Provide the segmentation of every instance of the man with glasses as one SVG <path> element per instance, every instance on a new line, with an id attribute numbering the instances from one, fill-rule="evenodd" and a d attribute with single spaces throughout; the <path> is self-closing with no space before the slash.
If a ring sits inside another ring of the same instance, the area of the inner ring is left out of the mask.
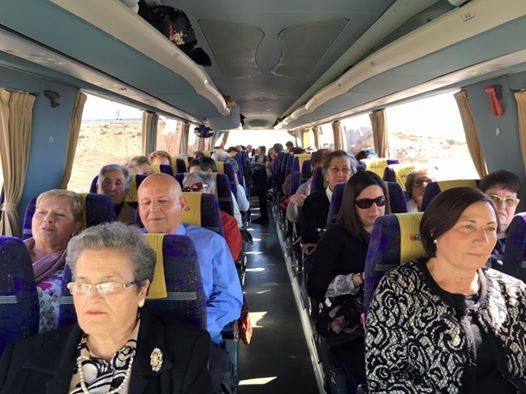
<path id="1" fill-rule="evenodd" d="M 498 241 L 492 254 L 493 268 L 498 268 L 502 263 L 502 257 L 504 252 L 506 239 L 506 233 L 512 219 L 515 214 L 519 200 L 517 197 L 520 191 L 520 182 L 518 177 L 514 174 L 505 170 L 499 170 L 489 174 L 481 179 L 479 183 L 479 189 L 491 198 L 497 210 L 499 224 L 497 236 L 498 236 Z"/>
<path id="2" fill-rule="evenodd" d="M 406 191 L 410 199 L 407 202 L 407 212 L 417 212 L 421 210 L 424 192 L 427 184 L 433 181 L 429 176 L 427 168 L 413 171 L 407 175 L 405 183 Z"/>
<path id="3" fill-rule="evenodd" d="M 356 162 L 354 157 L 341 150 L 337 150 L 327 154 L 322 167 L 324 177 L 328 186 L 324 189 L 311 193 L 304 201 L 300 219 L 302 240 L 302 244 L 316 244 L 320 236 L 321 230 L 325 229 L 327 224 L 327 219 L 332 192 L 337 183 L 345 183 L 356 171 Z"/>

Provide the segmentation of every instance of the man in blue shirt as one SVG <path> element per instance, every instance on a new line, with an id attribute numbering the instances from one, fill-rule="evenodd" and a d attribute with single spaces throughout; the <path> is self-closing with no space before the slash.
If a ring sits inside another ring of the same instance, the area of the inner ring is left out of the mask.
<path id="1" fill-rule="evenodd" d="M 143 181 L 138 190 L 138 196 L 139 212 L 141 220 L 148 232 L 186 235 L 193 241 L 198 257 L 205 295 L 207 300 L 207 328 L 213 342 L 221 343 L 221 330 L 229 323 L 239 318 L 243 300 L 242 291 L 233 260 L 225 240 L 219 235 L 207 229 L 181 223 L 183 210 L 186 204 L 186 200 L 183 196 L 179 183 L 172 177 L 166 174 L 153 174 Z"/>

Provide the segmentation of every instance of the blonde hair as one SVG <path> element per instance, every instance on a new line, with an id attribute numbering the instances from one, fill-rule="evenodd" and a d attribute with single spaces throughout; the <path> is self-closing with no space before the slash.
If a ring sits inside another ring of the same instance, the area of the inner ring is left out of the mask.
<path id="1" fill-rule="evenodd" d="M 44 199 L 54 197 L 65 198 L 69 199 L 70 203 L 70 209 L 76 223 L 77 222 L 81 222 L 84 209 L 79 195 L 75 192 L 67 190 L 61 189 L 54 189 L 41 193 L 37 198 L 36 203 L 36 207 Z"/>

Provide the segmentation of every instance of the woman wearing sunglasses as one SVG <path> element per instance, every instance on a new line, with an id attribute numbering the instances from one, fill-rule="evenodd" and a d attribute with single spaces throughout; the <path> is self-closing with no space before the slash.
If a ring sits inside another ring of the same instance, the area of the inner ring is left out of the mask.
<path id="1" fill-rule="evenodd" d="M 421 210 L 422 203 L 425 189 L 427 184 L 433 181 L 429 176 L 427 169 L 420 169 L 412 172 L 407 175 L 405 183 L 406 191 L 409 197 L 407 204 L 407 212 L 417 212 Z"/>
<path id="2" fill-rule="evenodd" d="M 319 301 L 329 298 L 333 303 L 342 305 L 349 299 L 354 297 L 355 305 L 360 305 L 363 299 L 363 294 L 361 290 L 363 285 L 363 274 L 369 239 L 374 223 L 378 217 L 390 212 L 387 189 L 382 179 L 374 173 L 367 171 L 359 171 L 348 180 L 343 191 L 342 203 L 336 223 L 326 231 L 318 243 L 313 256 L 313 264 L 309 274 L 307 286 L 309 295 Z M 345 371 L 348 393 L 354 393 L 358 385 L 365 382 L 364 351 L 364 341 L 363 336 L 358 336 L 334 350 L 340 358 Z M 343 330 L 361 324 L 357 321 L 345 321 Z"/>

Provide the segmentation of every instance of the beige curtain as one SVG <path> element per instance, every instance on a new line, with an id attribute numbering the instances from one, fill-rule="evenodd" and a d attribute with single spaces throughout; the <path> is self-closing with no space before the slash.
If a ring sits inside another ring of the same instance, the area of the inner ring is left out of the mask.
<path id="1" fill-rule="evenodd" d="M 468 96 L 466 90 L 462 90 L 454 94 L 461 117 L 466 138 L 467 146 L 476 169 L 480 177 L 487 175 L 488 171 L 478 136 L 474 119 L 471 110 Z"/>
<path id="2" fill-rule="evenodd" d="M 197 150 L 202 151 L 206 150 L 205 149 L 205 139 L 200 137 L 196 137 L 197 143 Z"/>
<path id="3" fill-rule="evenodd" d="M 319 149 L 320 146 L 319 141 L 320 126 L 317 126 L 312 128 L 314 140 L 314 147 L 315 149 Z"/>
<path id="4" fill-rule="evenodd" d="M 343 149 L 342 138 L 342 133 L 341 122 L 338 120 L 332 123 L 334 147 L 335 150 L 339 150 Z"/>
<path id="5" fill-rule="evenodd" d="M 189 132 L 190 128 L 190 123 L 186 122 L 185 122 L 183 127 L 182 132 L 180 147 L 180 153 L 188 153 Z"/>
<path id="6" fill-rule="evenodd" d="M 310 144 L 310 130 L 308 129 L 303 129 L 301 133 L 301 137 L 302 147 L 307 149 Z"/>
<path id="7" fill-rule="evenodd" d="M 223 133 L 222 139 L 220 143 L 220 145 L 226 148 L 227 141 L 229 136 L 229 131 L 227 131 Z"/>
<path id="8" fill-rule="evenodd" d="M 383 158 L 387 157 L 388 140 L 387 127 L 385 116 L 385 109 L 381 109 L 371 112 L 369 115 L 371 123 L 374 143 L 375 152 L 379 157 Z"/>
<path id="9" fill-rule="evenodd" d="M 0 235 L 20 236 L 19 216 L 17 210 L 23 191 L 28 163 L 32 124 L 32 111 L 35 100 L 35 96 L 26 93 L 12 92 L 0 89 L 0 152 L 5 190 L 4 202 L 0 209 Z"/>
<path id="10" fill-rule="evenodd" d="M 60 188 L 66 189 L 70 179 L 79 135 L 81 124 L 83 110 L 87 97 L 84 93 L 78 91 L 76 95 L 69 131 L 68 143 L 65 164 L 64 162 L 63 179 L 62 177 Z"/>
<path id="11" fill-rule="evenodd" d="M 517 102 L 518 110 L 518 115 L 519 137 L 520 147 L 523 164 L 526 170 L 526 91 L 518 91 L 514 93 L 514 95 Z"/>
<path id="12" fill-rule="evenodd" d="M 151 151 L 155 151 L 156 149 L 157 130 L 158 116 L 156 113 L 148 111 L 143 111 L 142 126 L 142 154 L 148 156 Z M 149 145 L 153 140 L 152 146 Z"/>

